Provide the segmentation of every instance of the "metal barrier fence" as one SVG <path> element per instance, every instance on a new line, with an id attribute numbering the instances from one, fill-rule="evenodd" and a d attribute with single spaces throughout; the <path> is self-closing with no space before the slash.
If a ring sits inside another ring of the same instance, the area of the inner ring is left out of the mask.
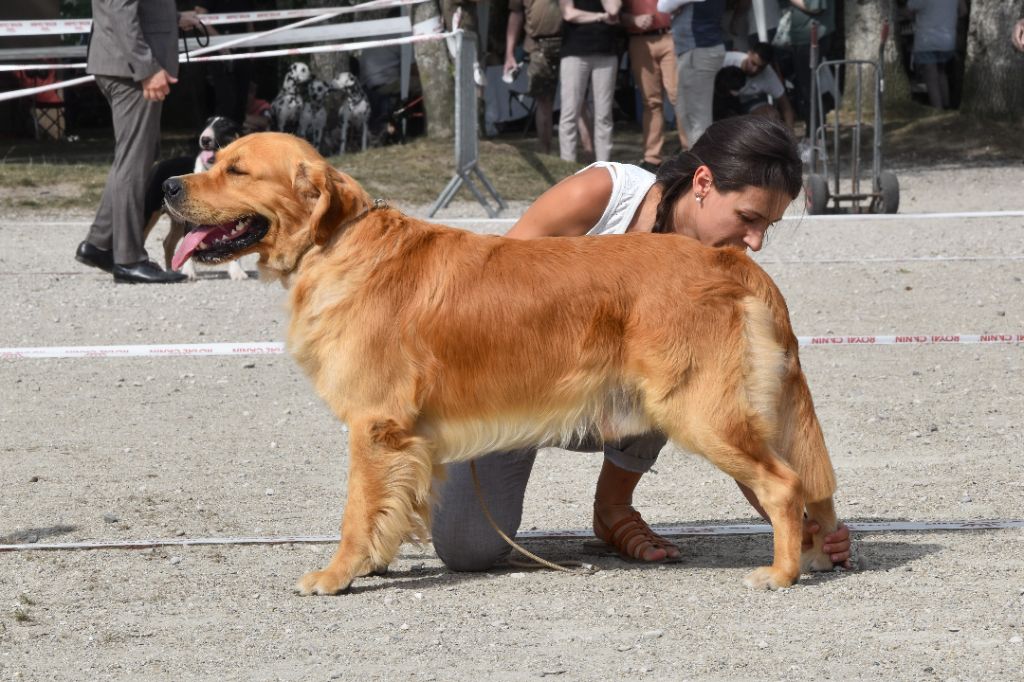
<path id="1" fill-rule="evenodd" d="M 479 166 L 478 121 L 476 86 L 473 75 L 473 66 L 476 61 L 476 37 L 461 30 L 455 34 L 455 153 L 456 169 L 455 174 L 439 195 L 427 214 L 432 218 L 437 211 L 448 206 L 460 188 L 464 183 L 492 219 L 507 206 Z M 497 204 L 497 209 L 493 208 L 488 200 L 472 181 L 474 174 Z"/>

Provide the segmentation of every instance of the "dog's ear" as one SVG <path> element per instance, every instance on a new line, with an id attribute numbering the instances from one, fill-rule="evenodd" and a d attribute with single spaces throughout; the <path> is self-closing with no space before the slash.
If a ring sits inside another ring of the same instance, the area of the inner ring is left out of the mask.
<path id="1" fill-rule="evenodd" d="M 325 161 L 311 163 L 301 163 L 295 181 L 296 188 L 306 201 L 313 204 L 309 220 L 309 229 L 314 243 L 318 246 L 324 245 L 343 222 L 365 208 L 366 200 L 364 191 L 352 180 L 332 167 Z"/>

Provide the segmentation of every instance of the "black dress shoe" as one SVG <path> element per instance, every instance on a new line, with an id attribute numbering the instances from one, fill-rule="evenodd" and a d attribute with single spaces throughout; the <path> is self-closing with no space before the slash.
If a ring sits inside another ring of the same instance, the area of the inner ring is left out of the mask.
<path id="1" fill-rule="evenodd" d="M 115 282 L 136 283 L 171 283 L 184 281 L 187 276 L 181 273 L 172 271 L 165 271 L 152 261 L 146 260 L 134 264 L 128 265 L 114 264 L 112 271 Z"/>
<path id="2" fill-rule="evenodd" d="M 75 259 L 80 262 L 89 266 L 101 269 L 107 272 L 111 272 L 114 266 L 112 251 L 98 248 L 87 241 L 82 241 L 76 250 Z"/>

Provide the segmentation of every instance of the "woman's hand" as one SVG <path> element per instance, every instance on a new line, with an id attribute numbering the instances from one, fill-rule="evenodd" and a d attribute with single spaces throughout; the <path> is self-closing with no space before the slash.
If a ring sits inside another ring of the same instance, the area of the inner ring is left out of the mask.
<path id="1" fill-rule="evenodd" d="M 846 525 L 840 522 L 835 530 L 824 538 L 823 550 L 830 558 L 834 564 L 839 565 L 846 569 L 852 569 L 852 562 L 850 561 L 851 547 L 850 532 Z M 802 548 L 807 549 L 813 546 L 813 536 L 821 530 L 820 525 L 812 519 L 804 518 Z"/>

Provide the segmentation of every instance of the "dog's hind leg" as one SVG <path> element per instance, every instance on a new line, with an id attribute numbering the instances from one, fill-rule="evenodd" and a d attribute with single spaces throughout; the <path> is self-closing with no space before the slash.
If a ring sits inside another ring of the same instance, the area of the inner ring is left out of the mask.
<path id="1" fill-rule="evenodd" d="M 748 587 L 776 589 L 788 587 L 798 581 L 800 573 L 803 497 L 800 480 L 796 473 L 772 451 L 767 442 L 766 436 L 754 421 L 735 414 L 726 419 L 710 414 L 694 423 L 692 411 L 687 420 L 691 425 L 681 432 L 677 427 L 669 430 L 670 437 L 686 447 L 697 451 L 723 471 L 753 491 L 771 521 L 774 532 L 774 562 L 769 566 L 756 569 L 745 578 L 744 582 Z"/>
<path id="2" fill-rule="evenodd" d="M 777 451 L 796 471 L 802 483 L 808 518 L 818 523 L 820 530 L 813 537 L 813 546 L 804 551 L 801 560 L 802 570 L 830 571 L 833 567 L 831 559 L 823 550 L 824 538 L 835 530 L 838 524 L 832 497 L 836 488 L 835 476 L 810 392 L 800 365 L 795 340 L 786 355 L 785 369 L 778 409 L 778 434 Z"/>
<path id="3" fill-rule="evenodd" d="M 356 577 L 385 571 L 403 541 L 413 536 L 423 539 L 429 536 L 430 493 L 433 474 L 432 453 L 428 443 L 391 419 L 351 420 L 350 427 L 350 461 L 347 500 L 341 530 L 341 543 L 326 569 L 306 574 L 295 587 L 302 594 L 336 594 L 346 590 Z"/>
<path id="4" fill-rule="evenodd" d="M 744 579 L 749 587 L 777 589 L 790 586 L 799 579 L 804 499 L 801 478 L 775 451 L 778 408 L 786 357 L 785 351 L 776 341 L 769 308 L 748 298 L 740 304 L 709 305 L 706 319 L 697 322 L 718 337 L 702 339 L 703 347 L 694 349 L 698 362 L 681 365 L 678 352 L 663 353 L 648 360 L 650 384 L 645 390 L 649 402 L 648 410 L 658 426 L 675 442 L 702 455 L 741 484 L 752 490 L 770 519 L 774 530 L 774 557 L 772 565 L 755 570 Z"/>

